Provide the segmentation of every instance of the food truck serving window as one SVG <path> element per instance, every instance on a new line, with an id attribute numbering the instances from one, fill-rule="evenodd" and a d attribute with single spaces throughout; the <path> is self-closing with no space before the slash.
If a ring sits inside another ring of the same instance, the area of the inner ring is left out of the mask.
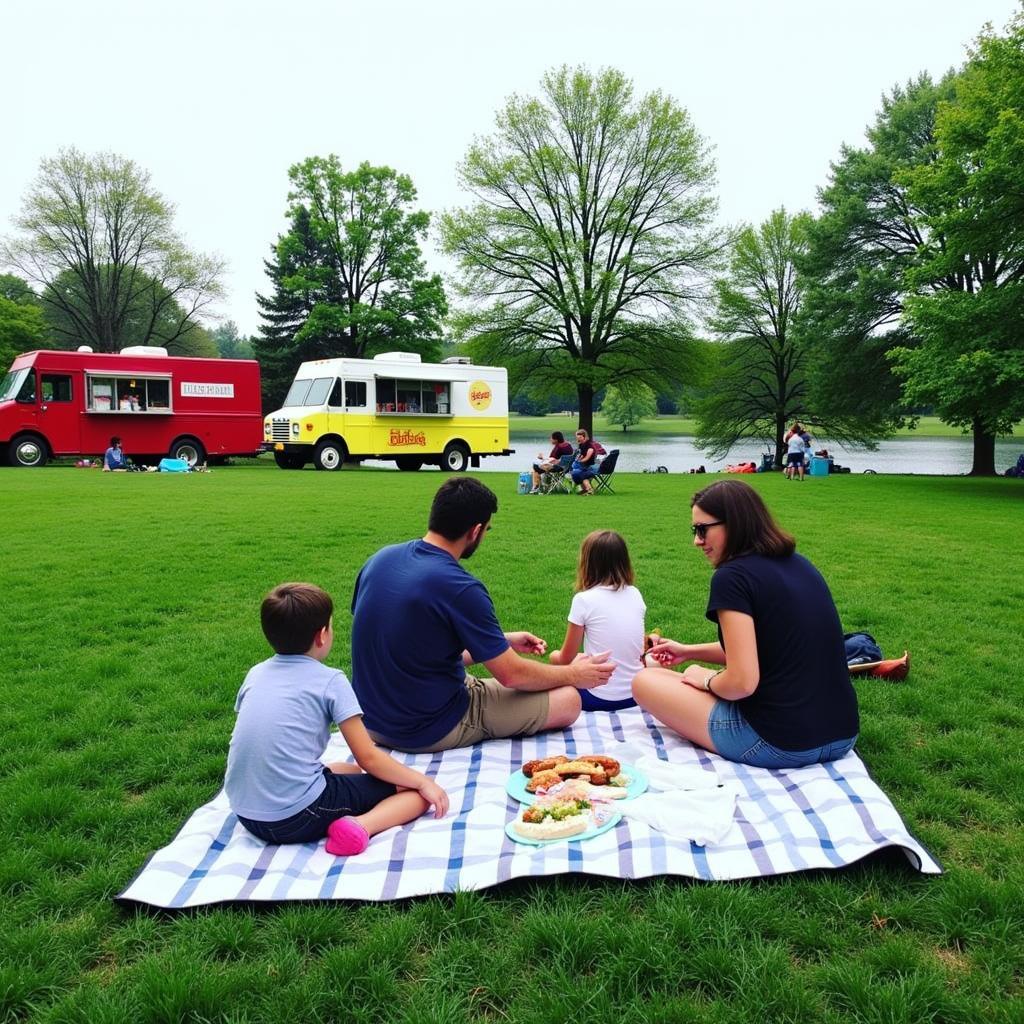
<path id="1" fill-rule="evenodd" d="M 170 377 L 164 376 L 159 377 L 134 375 L 110 376 L 86 373 L 87 386 L 86 407 L 89 412 L 133 412 L 166 414 L 172 410 L 171 399 Z"/>
<path id="2" fill-rule="evenodd" d="M 377 377 L 376 392 L 377 411 L 381 413 L 424 414 L 447 415 L 450 409 L 450 385 L 448 381 L 411 380 L 405 379 Z"/>

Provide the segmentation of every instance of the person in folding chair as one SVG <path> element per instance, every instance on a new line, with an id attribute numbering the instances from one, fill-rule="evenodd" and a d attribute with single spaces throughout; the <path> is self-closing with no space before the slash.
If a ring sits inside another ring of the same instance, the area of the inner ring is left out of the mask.
<path id="1" fill-rule="evenodd" d="M 571 453 L 561 457 L 542 477 L 539 493 L 544 494 L 562 493 L 571 495 L 573 488 L 571 470 L 575 455 Z"/>
<path id="2" fill-rule="evenodd" d="M 602 460 L 597 469 L 597 473 L 593 478 L 595 493 L 606 491 L 611 494 L 615 493 L 610 481 L 611 477 L 615 470 L 620 449 L 612 449 Z"/>
<path id="3" fill-rule="evenodd" d="M 595 493 L 590 481 L 596 474 L 599 449 L 587 430 L 581 427 L 576 432 L 577 449 L 571 469 L 572 483 L 581 487 L 580 494 L 589 495 Z"/>
<path id="4" fill-rule="evenodd" d="M 538 453 L 538 461 L 532 464 L 532 485 L 531 494 L 544 493 L 544 475 L 549 474 L 558 466 L 565 456 L 571 458 L 573 450 L 571 444 L 566 441 L 564 435 L 561 431 L 552 431 L 550 439 L 553 447 L 547 457 L 543 457 L 542 453 Z"/>

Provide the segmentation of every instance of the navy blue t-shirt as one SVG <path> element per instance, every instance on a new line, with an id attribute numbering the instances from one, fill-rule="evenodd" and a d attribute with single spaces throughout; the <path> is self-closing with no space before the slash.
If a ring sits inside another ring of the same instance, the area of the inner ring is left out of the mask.
<path id="1" fill-rule="evenodd" d="M 763 739 L 785 751 L 803 751 L 857 735 L 859 728 L 857 702 L 847 669 L 841 623 L 830 592 L 820 572 L 806 559 L 797 553 L 781 559 L 753 554 L 739 556 L 717 567 L 712 579 L 706 617 L 717 624 L 719 610 L 731 610 L 750 615 L 754 620 L 760 677 L 755 693 L 736 702 L 744 717 Z"/>
<path id="2" fill-rule="evenodd" d="M 500 656 L 510 647 L 497 620 L 491 599 L 484 585 L 464 569 L 449 553 L 420 539 L 381 549 L 367 561 L 357 578 L 352 601 L 352 684 L 360 702 L 366 727 L 395 744 L 407 747 L 426 747 L 442 738 L 457 724 L 469 708 L 462 652 L 468 649 L 476 663 Z"/>

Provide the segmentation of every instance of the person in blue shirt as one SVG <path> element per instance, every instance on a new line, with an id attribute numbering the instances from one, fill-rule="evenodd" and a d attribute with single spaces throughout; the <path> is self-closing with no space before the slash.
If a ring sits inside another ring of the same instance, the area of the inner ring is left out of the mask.
<path id="1" fill-rule="evenodd" d="M 555 666 L 520 656 L 546 652 L 546 641 L 528 632 L 502 632 L 485 585 L 461 566 L 481 545 L 498 505 L 494 493 L 473 477 L 453 476 L 440 487 L 433 501 L 425 537 L 384 548 L 370 558 L 359 573 L 352 598 L 352 681 L 370 736 L 383 745 L 409 752 L 437 751 L 472 745 L 487 738 L 529 735 L 570 725 L 581 714 L 580 690 L 598 687 L 610 680 L 614 667 L 607 652 L 579 656 L 569 664 Z M 492 678 L 480 679 L 467 675 L 466 666 L 483 662 Z"/>
<path id="2" fill-rule="evenodd" d="M 362 723 L 360 706 L 344 673 L 323 664 L 333 648 L 332 599 L 322 589 L 307 583 L 285 583 L 270 591 L 261 606 L 261 625 L 275 655 L 250 670 L 238 694 L 235 706 L 237 717 L 230 744 L 225 782 L 229 804 L 244 828 L 258 838 L 274 844 L 315 842 L 327 835 L 327 852 L 340 856 L 363 852 L 374 834 L 418 818 L 431 804 L 440 819 L 448 810 L 448 795 L 431 778 L 398 763 L 373 743 Z M 357 764 L 321 762 L 332 722 L 336 723 Z"/>
<path id="3" fill-rule="evenodd" d="M 103 463 L 103 472 L 116 472 L 127 471 L 128 467 L 127 460 L 121 447 L 121 438 L 118 436 L 112 436 L 110 440 L 110 445 L 105 453 Z"/>
<path id="4" fill-rule="evenodd" d="M 854 747 L 859 728 L 857 700 L 848 673 L 841 623 L 828 586 L 816 568 L 795 550 L 796 540 L 775 523 L 758 492 L 744 482 L 721 480 L 696 493 L 691 501 L 691 526 L 695 545 L 714 569 L 705 617 L 717 625 L 717 643 L 685 644 L 658 637 L 647 653 L 662 666 L 645 668 L 633 679 L 633 695 L 640 706 L 688 740 L 733 761 L 765 768 L 793 768 L 840 759 Z M 683 662 L 693 662 L 681 674 L 668 669 Z M 722 666 L 713 671 L 695 662 Z"/>

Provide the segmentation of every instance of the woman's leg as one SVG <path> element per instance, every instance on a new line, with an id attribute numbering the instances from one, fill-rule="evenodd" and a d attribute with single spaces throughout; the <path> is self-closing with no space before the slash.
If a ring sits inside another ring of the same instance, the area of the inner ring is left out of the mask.
<path id="1" fill-rule="evenodd" d="M 639 706 L 647 711 L 659 721 L 667 725 L 684 738 L 704 748 L 717 753 L 708 731 L 708 720 L 717 699 L 711 694 L 697 689 L 684 682 L 679 673 L 663 668 L 645 668 L 634 677 L 632 687 L 633 695 Z"/>

